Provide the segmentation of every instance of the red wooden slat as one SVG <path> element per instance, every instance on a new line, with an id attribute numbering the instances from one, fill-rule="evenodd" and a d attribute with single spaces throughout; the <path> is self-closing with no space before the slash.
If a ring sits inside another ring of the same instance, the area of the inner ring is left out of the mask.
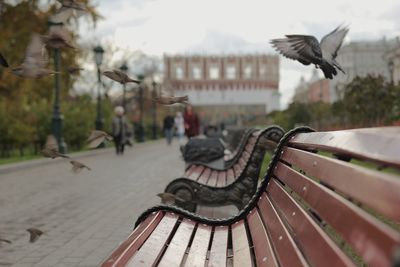
<path id="1" fill-rule="evenodd" d="M 119 246 L 101 266 L 102 267 L 108 267 L 120 265 L 124 265 L 143 243 L 148 237 L 151 233 L 156 227 L 164 215 L 163 212 L 158 212 L 151 215 L 146 218 L 139 226 L 135 228 L 131 235 Z"/>
<path id="2" fill-rule="evenodd" d="M 343 198 L 305 176 L 295 171 L 280 162 L 275 171 L 275 175 L 283 182 L 289 186 L 307 202 L 319 215 L 323 219 L 329 224 L 350 244 L 354 247 L 355 251 L 363 257 L 364 261 L 372 266 L 388 266 L 391 260 L 392 252 L 396 246 L 400 245 L 400 234 L 395 231 Z"/>
<path id="3" fill-rule="evenodd" d="M 189 177 L 192 172 L 199 166 L 196 165 L 192 165 L 187 169 L 186 170 L 184 174 L 185 177 Z"/>
<path id="4" fill-rule="evenodd" d="M 245 151 L 249 152 L 247 153 L 252 153 L 254 146 L 254 144 L 247 144 L 245 147 Z"/>
<path id="5" fill-rule="evenodd" d="M 276 259 L 271 243 L 263 223 L 257 209 L 253 209 L 247 217 L 249 228 L 253 243 L 254 247 L 255 257 L 256 263 L 258 267 L 277 267 L 279 266 Z"/>
<path id="6" fill-rule="evenodd" d="M 381 127 L 379 128 L 369 128 L 353 130 L 348 130 L 328 132 L 305 133 L 296 135 L 290 142 L 290 144 L 297 147 L 321 149 L 331 151 L 336 153 L 352 155 L 358 158 L 366 159 L 400 168 L 400 137 L 400 127 Z"/>
<path id="7" fill-rule="evenodd" d="M 313 220 L 296 202 L 276 181 L 275 179 L 272 179 L 268 186 L 267 192 L 273 202 L 275 207 L 283 214 L 286 220 L 290 225 L 293 230 L 297 240 L 301 245 L 303 253 L 305 254 L 308 261 L 312 266 L 325 266 L 328 258 L 330 266 L 356 266 L 337 246 L 317 224 Z"/>
<path id="8" fill-rule="evenodd" d="M 210 240 L 212 227 L 207 225 L 199 224 L 189 251 L 189 253 L 185 263 L 184 266 L 191 267 L 204 267 L 205 265 L 209 242 Z"/>
<path id="9" fill-rule="evenodd" d="M 228 230 L 229 230 L 227 226 L 219 226 L 214 228 L 214 234 L 211 247 L 209 260 L 208 265 L 208 267 L 226 267 L 227 256 Z"/>
<path id="10" fill-rule="evenodd" d="M 205 168 L 201 175 L 199 177 L 197 181 L 198 182 L 202 184 L 207 184 L 207 182 L 211 173 L 211 170 L 209 168 Z"/>
<path id="11" fill-rule="evenodd" d="M 211 174 L 207 182 L 207 185 L 212 186 L 216 186 L 218 174 L 218 171 L 214 170 L 211 173 Z"/>
<path id="12" fill-rule="evenodd" d="M 183 257 L 187 248 L 195 226 L 194 222 L 187 219 L 184 219 L 179 226 L 177 230 L 167 248 L 158 265 L 159 267 L 163 267 L 178 266 L 181 264 Z"/>
<path id="13" fill-rule="evenodd" d="M 287 267 L 308 266 L 303 256 L 288 231 L 285 227 L 283 222 L 280 218 L 277 212 L 270 201 L 265 193 L 264 193 L 258 203 L 261 217 L 266 225 L 266 228 L 270 235 L 280 266 Z"/>
<path id="14" fill-rule="evenodd" d="M 191 173 L 188 177 L 188 178 L 196 181 L 199 177 L 205 168 L 204 166 L 197 166 Z"/>
<path id="15" fill-rule="evenodd" d="M 227 170 L 226 184 L 228 185 L 234 182 L 235 181 L 235 177 L 234 170 L 231 168 Z"/>
<path id="16" fill-rule="evenodd" d="M 239 175 L 240 176 L 242 169 L 238 163 L 237 163 L 233 166 L 234 172 L 235 180 L 238 179 Z"/>
<path id="17" fill-rule="evenodd" d="M 398 208 L 400 204 L 400 179 L 396 176 L 364 168 L 338 160 L 328 158 L 312 153 L 292 148 L 286 148 L 282 156 L 283 160 L 298 166 L 308 174 L 319 179 L 330 186 L 353 198 L 390 218 L 400 222 L 400 209 Z"/>
<path id="18" fill-rule="evenodd" d="M 217 182 L 216 186 L 218 187 L 222 187 L 226 185 L 226 180 L 227 172 L 225 171 L 219 171 L 218 174 Z"/>
<path id="19" fill-rule="evenodd" d="M 240 169 L 244 169 L 246 165 L 246 161 L 241 157 L 238 162 L 240 167 L 242 168 Z"/>
<path id="20" fill-rule="evenodd" d="M 155 229 L 143 245 L 138 251 L 130 260 L 126 266 L 132 267 L 143 266 L 151 266 L 155 264 L 161 255 L 166 244 L 167 240 L 171 233 L 179 217 L 171 213 L 166 213 Z"/>
<path id="21" fill-rule="evenodd" d="M 245 228 L 244 221 L 242 220 L 232 225 L 232 236 L 233 258 L 233 266 L 236 267 L 244 267 L 248 266 L 250 267 L 252 266 L 252 262 L 250 252 L 249 242 L 247 236 L 246 230 Z"/>

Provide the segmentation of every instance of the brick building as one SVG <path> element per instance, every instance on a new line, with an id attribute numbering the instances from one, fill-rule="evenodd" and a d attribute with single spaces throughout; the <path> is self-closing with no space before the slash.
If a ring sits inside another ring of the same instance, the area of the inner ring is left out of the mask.
<path id="1" fill-rule="evenodd" d="M 192 56 L 173 55 L 175 56 L 164 55 L 164 81 L 165 85 L 173 90 L 175 95 L 189 95 L 189 101 L 196 109 L 207 116 L 211 116 L 214 120 L 220 120 L 227 116 L 248 115 L 256 115 L 265 114 L 274 110 L 278 110 L 280 106 L 279 81 L 279 57 L 268 55 L 228 55 L 208 56 L 190 55 Z"/>
<path id="2" fill-rule="evenodd" d="M 319 76 L 318 71 L 314 68 L 312 76 L 309 81 L 306 81 L 303 76 L 295 89 L 295 93 L 293 97 L 293 102 L 309 103 L 322 102 L 329 103 L 331 102 L 330 93 L 330 80 L 321 78 Z"/>

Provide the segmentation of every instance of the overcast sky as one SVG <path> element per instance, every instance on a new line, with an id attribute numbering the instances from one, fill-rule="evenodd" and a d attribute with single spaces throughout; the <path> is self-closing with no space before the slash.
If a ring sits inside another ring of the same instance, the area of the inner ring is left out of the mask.
<path id="1" fill-rule="evenodd" d="M 298 33 L 315 35 L 318 39 L 341 24 L 350 25 L 350 31 L 345 41 L 381 39 L 385 36 L 389 39 L 400 35 L 400 0 L 382 0 L 378 1 L 364 0 L 337 0 L 333 1 L 309 0 L 297 1 L 281 0 L 277 1 L 257 0 L 150 0 L 97 0 L 99 12 L 106 18 L 99 22 L 95 30 L 88 31 L 82 26 L 81 31 L 84 38 L 101 42 L 113 42 L 116 46 L 133 50 L 141 50 L 147 54 L 161 56 L 165 53 L 274 53 L 269 43 L 269 39 L 281 37 L 285 34 Z M 282 95 L 281 104 L 283 108 L 290 100 L 295 86 L 303 74 L 308 78 L 311 74 L 312 67 L 281 58 L 280 91 Z"/>

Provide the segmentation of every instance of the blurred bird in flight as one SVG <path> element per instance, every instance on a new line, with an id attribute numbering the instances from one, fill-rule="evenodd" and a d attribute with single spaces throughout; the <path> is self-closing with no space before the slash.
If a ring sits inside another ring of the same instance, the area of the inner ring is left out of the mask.
<path id="1" fill-rule="evenodd" d="M 13 243 L 11 241 L 6 239 L 0 238 L 0 242 L 2 242 L 10 244 Z"/>
<path id="2" fill-rule="evenodd" d="M 348 28 L 339 26 L 331 32 L 323 37 L 320 43 L 314 36 L 308 35 L 286 35 L 286 38 L 276 39 L 272 39 L 271 43 L 276 50 L 286 57 L 291 59 L 296 60 L 305 65 L 314 64 L 316 68 L 319 68 L 323 71 L 325 78 L 333 79 L 333 76 L 337 75 L 337 69 L 344 73 L 345 73 L 343 69 L 335 59 L 345 37 L 349 30 Z"/>
<path id="3" fill-rule="evenodd" d="M 44 234 L 45 233 L 41 230 L 36 228 L 30 228 L 25 230 L 28 231 L 30 235 L 30 237 L 29 241 L 32 243 L 36 242 L 40 236 Z"/>
<path id="4" fill-rule="evenodd" d="M 185 200 L 171 193 L 165 192 L 163 193 L 158 193 L 157 196 L 161 198 L 161 201 L 163 204 L 172 205 L 176 203 L 176 201 L 183 202 L 185 202 Z"/>
<path id="5" fill-rule="evenodd" d="M 62 5 L 56 12 L 53 16 L 51 16 L 49 20 L 53 23 L 65 23 L 69 20 L 68 19 L 75 15 L 77 17 L 78 17 L 87 11 L 84 5 L 75 0 L 56 0 Z"/>
<path id="6" fill-rule="evenodd" d="M 89 148 L 93 148 L 92 149 L 97 147 L 102 143 L 106 141 L 112 141 L 113 139 L 113 137 L 107 133 L 103 131 L 97 130 L 93 130 L 87 140 Z"/>
<path id="7" fill-rule="evenodd" d="M 53 159 L 59 157 L 65 158 L 69 158 L 69 156 L 63 154 L 58 151 L 58 144 L 56 139 L 53 135 L 49 135 L 46 142 L 45 147 L 41 150 L 41 154 L 45 157 L 51 158 Z"/>
<path id="8" fill-rule="evenodd" d="M 183 96 L 170 96 L 172 97 L 163 96 L 157 97 L 153 99 L 155 101 L 160 104 L 165 105 L 170 105 L 179 104 L 188 105 L 189 103 L 188 101 L 189 99 L 187 95 Z"/>
<path id="9" fill-rule="evenodd" d="M 58 49 L 66 47 L 76 49 L 76 47 L 73 41 L 71 33 L 63 27 L 61 26 L 54 26 L 52 27 L 51 27 L 48 35 L 45 35 L 41 36 L 44 42 L 48 47 L 53 48 L 58 48 Z"/>
<path id="10" fill-rule="evenodd" d="M 21 77 L 30 78 L 39 78 L 57 73 L 52 70 L 45 68 L 48 62 L 48 58 L 45 46 L 40 35 L 35 33 L 31 36 L 31 40 L 26 50 L 24 58 L 22 63 L 18 66 L 11 68 L 11 72 L 16 75 Z M 8 66 L 7 62 L 2 55 L 0 60 L 3 66 Z"/>
<path id="11" fill-rule="evenodd" d="M 113 80 L 122 84 L 125 84 L 130 82 L 139 83 L 141 82 L 139 80 L 131 79 L 128 75 L 121 71 L 117 70 L 113 70 L 111 71 L 104 71 L 103 74 L 104 75 L 112 80 Z"/>
<path id="12" fill-rule="evenodd" d="M 75 160 L 71 160 L 70 162 L 72 165 L 72 171 L 76 174 L 78 173 L 85 168 L 88 170 L 91 170 L 91 168 L 90 168 L 86 165 L 80 162 Z"/>

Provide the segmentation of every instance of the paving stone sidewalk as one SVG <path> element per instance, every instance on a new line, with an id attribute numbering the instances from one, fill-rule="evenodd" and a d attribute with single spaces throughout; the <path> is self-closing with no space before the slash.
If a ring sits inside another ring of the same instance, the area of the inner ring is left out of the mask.
<path id="1" fill-rule="evenodd" d="M 80 156 L 79 160 L 91 167 L 92 171 L 83 170 L 80 174 L 73 174 L 68 161 L 57 159 L 51 164 L 36 165 L 19 169 L 14 166 L 12 172 L 0 173 L 0 237 L 12 240 L 12 245 L 0 244 L 0 266 L 38 266 L 42 267 L 53 266 L 67 267 L 78 266 L 97 266 L 129 234 L 138 215 L 147 208 L 160 203 L 155 194 L 163 191 L 168 182 L 183 173 L 184 164 L 180 157 L 177 143 L 167 146 L 163 140 L 136 145 L 132 148 L 128 148 L 124 156 L 117 156 L 110 149 L 95 155 Z M 30 227 L 38 227 L 46 232 L 36 243 L 28 243 L 28 233 L 24 230 Z"/>

